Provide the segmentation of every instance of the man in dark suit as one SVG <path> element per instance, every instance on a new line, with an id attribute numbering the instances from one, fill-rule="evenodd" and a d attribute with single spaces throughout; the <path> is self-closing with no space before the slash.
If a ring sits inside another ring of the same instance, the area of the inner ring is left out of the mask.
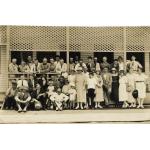
<path id="1" fill-rule="evenodd" d="M 30 94 L 34 89 L 36 87 L 37 81 L 35 77 L 33 77 L 35 76 L 31 74 L 29 77 L 28 83 L 29 89 Z"/>
<path id="2" fill-rule="evenodd" d="M 95 65 L 93 61 L 91 56 L 89 56 L 88 59 L 88 63 L 86 64 L 88 72 L 90 72 L 94 69 L 92 68 L 95 68 Z"/>

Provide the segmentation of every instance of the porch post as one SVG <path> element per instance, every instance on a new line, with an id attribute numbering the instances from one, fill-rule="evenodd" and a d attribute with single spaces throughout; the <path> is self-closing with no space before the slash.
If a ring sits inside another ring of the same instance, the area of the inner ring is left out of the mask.
<path id="1" fill-rule="evenodd" d="M 127 39 L 126 35 L 127 37 L 126 32 L 126 27 L 123 27 L 123 47 L 124 57 L 125 69 L 126 71 L 126 45 L 127 43 L 126 42 L 126 37 Z"/>
<path id="2" fill-rule="evenodd" d="M 66 27 L 66 44 L 67 58 L 67 65 L 68 67 L 67 66 L 69 72 L 69 27 Z"/>

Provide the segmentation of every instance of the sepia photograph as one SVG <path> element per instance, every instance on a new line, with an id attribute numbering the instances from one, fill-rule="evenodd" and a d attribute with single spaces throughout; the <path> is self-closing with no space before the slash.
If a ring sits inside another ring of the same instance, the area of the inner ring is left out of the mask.
<path id="1" fill-rule="evenodd" d="M 4 124 L 11 123 L 85 123 L 145 123 L 150 123 L 150 36 L 150 26 L 34 26 L 12 25 L 1 25 L 0 28 L 0 105 L 0 123 Z"/>

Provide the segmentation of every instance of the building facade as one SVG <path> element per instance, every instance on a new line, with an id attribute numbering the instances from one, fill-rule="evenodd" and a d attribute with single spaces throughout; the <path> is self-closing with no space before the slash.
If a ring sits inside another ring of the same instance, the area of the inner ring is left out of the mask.
<path id="1" fill-rule="evenodd" d="M 137 59 L 144 67 L 145 72 L 149 77 L 150 71 L 150 27 L 145 26 L 133 27 L 63 27 L 59 26 L 55 27 L 41 26 L 0 26 L 0 88 L 0 93 L 3 94 L 6 90 L 8 86 L 9 81 L 8 70 L 8 65 L 13 57 L 17 58 L 19 64 L 23 59 L 24 61 L 29 54 L 34 58 L 38 58 L 41 62 L 41 58 L 45 57 L 49 58 L 58 54 L 65 59 L 66 62 L 69 63 L 69 57 L 73 57 L 77 56 L 84 59 L 86 61 L 88 56 L 97 56 L 100 61 L 103 56 L 107 56 L 109 62 L 113 62 L 113 58 L 120 56 L 124 57 L 124 61 L 128 60 L 133 55 L 135 55 Z M 149 92 L 147 98 L 146 103 L 150 103 L 150 99 Z"/>

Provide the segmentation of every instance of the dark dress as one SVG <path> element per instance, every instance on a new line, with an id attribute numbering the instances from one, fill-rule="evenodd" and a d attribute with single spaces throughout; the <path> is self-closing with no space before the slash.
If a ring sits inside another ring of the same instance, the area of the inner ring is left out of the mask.
<path id="1" fill-rule="evenodd" d="M 112 87 L 111 96 L 111 100 L 116 104 L 114 105 L 118 106 L 119 100 L 119 93 L 118 95 L 119 89 L 119 76 L 117 75 L 112 75 Z"/>

